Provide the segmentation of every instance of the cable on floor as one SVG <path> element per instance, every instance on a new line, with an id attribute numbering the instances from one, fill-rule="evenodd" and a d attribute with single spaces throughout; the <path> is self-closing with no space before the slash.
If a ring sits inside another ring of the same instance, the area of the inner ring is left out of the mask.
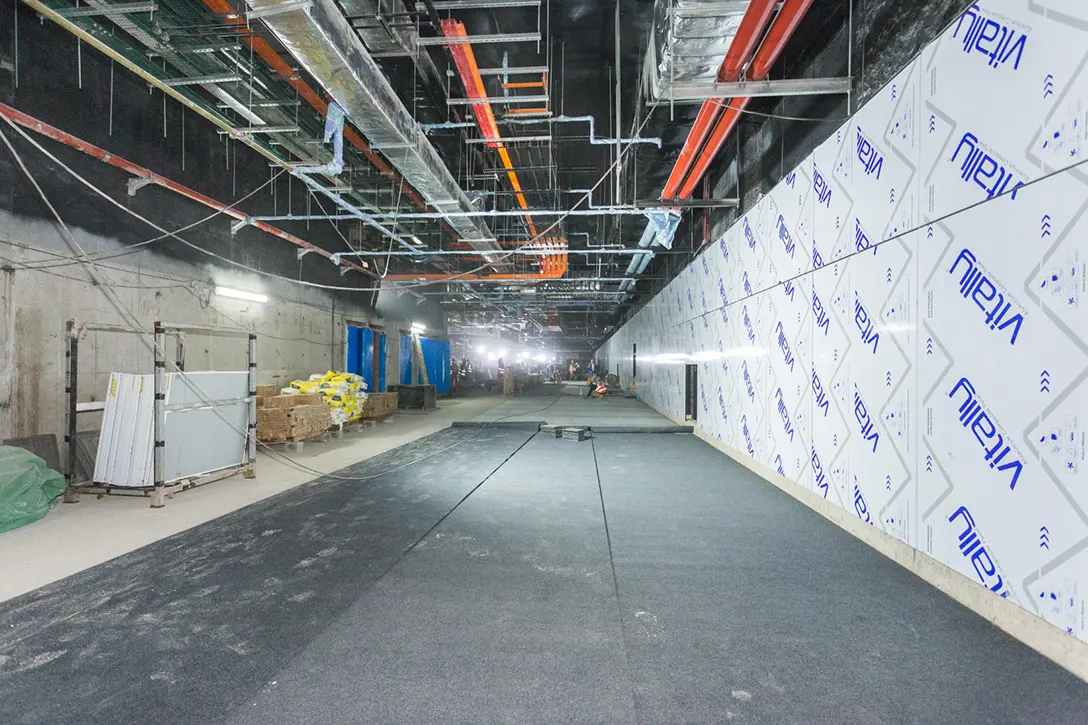
<path id="1" fill-rule="evenodd" d="M 624 613 L 619 588 L 613 548 L 608 521 L 598 460 L 595 448 L 594 436 L 590 435 L 590 440 L 596 478 L 610 564 L 613 581 L 618 620 L 628 674 L 628 676 L 633 678 L 634 669 L 630 657 L 630 649 L 624 625 Z M 639 725 L 637 698 L 637 691 L 632 679 L 631 686 L 631 694 L 635 719 L 635 725 Z"/>

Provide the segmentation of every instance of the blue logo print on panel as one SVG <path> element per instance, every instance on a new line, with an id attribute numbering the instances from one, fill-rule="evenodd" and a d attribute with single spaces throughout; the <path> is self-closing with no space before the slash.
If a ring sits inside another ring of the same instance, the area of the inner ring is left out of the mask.
<path id="1" fill-rule="evenodd" d="M 979 7 L 976 3 L 960 18 L 953 33 L 953 37 L 961 39 L 964 53 L 970 55 L 976 52 L 988 57 L 987 65 L 994 68 L 1009 61 L 1015 53 L 1013 69 L 1018 70 L 1026 44 L 1026 34 L 1020 33 L 1018 38 L 1016 31 L 1003 24 L 982 15 Z M 969 19 L 965 30 L 963 22 Z M 960 38 L 961 28 L 964 32 Z"/>
<path id="2" fill-rule="evenodd" d="M 811 454 L 810 463 L 815 476 L 814 481 L 817 489 L 821 491 L 824 498 L 827 499 L 828 489 L 828 484 L 818 455 L 814 446 L 811 448 Z"/>
<path id="3" fill-rule="evenodd" d="M 794 367 L 794 357 L 790 349 L 788 341 L 784 334 L 784 329 L 781 321 L 778 321 L 776 329 L 778 333 L 777 341 L 781 350 L 783 351 L 785 365 L 786 364 L 789 368 L 792 373 Z"/>
<path id="4" fill-rule="evenodd" d="M 857 154 L 858 158 L 862 163 L 866 175 L 875 175 L 879 181 L 884 158 L 870 141 L 866 138 L 859 125 L 856 130 L 857 142 Z"/>
<path id="5" fill-rule="evenodd" d="M 784 217 L 779 215 L 777 223 L 779 237 L 783 244 L 787 253 L 793 258 L 796 246 L 785 224 Z"/>
<path id="6" fill-rule="evenodd" d="M 751 438 L 750 432 L 747 423 L 746 416 L 742 415 L 741 421 L 742 427 L 742 431 L 746 444 L 746 449 L 750 457 L 754 457 L 755 453 Z"/>
<path id="7" fill-rule="evenodd" d="M 864 230 L 859 219 L 855 218 L 856 225 L 855 236 L 856 248 L 858 252 L 863 252 L 871 247 L 875 255 L 877 251 L 877 247 L 872 247 L 870 239 Z"/>
<path id="8" fill-rule="evenodd" d="M 830 201 L 832 193 L 832 189 L 820 172 L 814 165 L 814 188 L 817 194 L 818 202 L 828 208 L 830 208 Z"/>
<path id="9" fill-rule="evenodd" d="M 857 483 L 857 479 L 855 475 L 853 488 L 854 496 L 854 502 L 855 510 L 858 516 L 867 523 L 872 524 L 871 517 L 869 513 L 868 508 L 861 491 Z"/>
<path id="10" fill-rule="evenodd" d="M 755 393 L 754 388 L 748 369 L 746 361 L 742 361 L 742 376 L 746 386 L 747 393 L 752 401 L 755 402 Z"/>
<path id="11" fill-rule="evenodd" d="M 951 523 L 961 516 L 966 527 L 958 537 L 961 554 L 970 560 L 981 582 L 995 592 L 1001 591 L 1003 583 L 1002 577 L 998 574 L 996 566 L 982 544 L 982 540 L 976 530 L 975 521 L 966 507 L 961 506 L 947 519 Z M 997 581 L 991 587 L 988 580 L 996 576 Z M 1002 592 L 1001 597 L 1007 597 L 1007 592 Z"/>
<path id="12" fill-rule="evenodd" d="M 813 370 L 811 382 L 813 391 L 815 396 L 815 404 L 817 408 L 822 408 L 824 417 L 827 417 L 829 410 L 829 401 L 826 395 L 821 382 L 818 377 L 816 372 Z"/>
<path id="13" fill-rule="evenodd" d="M 750 227 L 748 219 L 745 217 L 743 224 L 744 235 L 750 249 L 754 250 L 756 246 L 756 239 Z"/>
<path id="14" fill-rule="evenodd" d="M 753 325 L 749 316 L 747 305 L 742 306 L 742 316 L 748 339 L 754 343 L 756 340 Z"/>
<path id="15" fill-rule="evenodd" d="M 1005 320 L 1006 314 L 1010 311 L 1011 305 L 997 289 L 980 268 L 976 266 L 977 259 L 971 251 L 964 247 L 949 270 L 949 274 L 953 274 L 961 261 L 966 262 L 966 269 L 960 280 L 960 294 L 966 299 L 972 299 L 981 311 L 988 313 L 984 319 L 990 330 L 1004 330 L 1012 326 L 1010 345 L 1015 345 L 1024 316 L 1019 312 Z M 984 305 L 992 301 L 997 297 L 997 304 L 989 311 Z"/>
<path id="16" fill-rule="evenodd" d="M 813 301 L 812 308 L 815 315 L 815 321 L 817 328 L 822 328 L 826 337 L 829 332 L 829 318 L 814 290 L 813 293 Z"/>
<path id="17" fill-rule="evenodd" d="M 964 148 L 968 149 L 960 166 L 961 178 L 968 183 L 972 181 L 986 192 L 988 198 L 1005 192 L 1013 178 L 1011 172 L 1007 172 L 1004 166 L 982 149 L 978 147 L 979 139 L 971 133 L 965 133 L 950 160 L 954 163 Z M 1016 183 L 1011 194 L 1012 199 L 1016 198 L 1018 188 L 1024 184 L 1020 181 Z M 996 174 L 996 179 L 991 186 L 987 186 L 990 179 L 994 179 Z"/>
<path id="18" fill-rule="evenodd" d="M 861 333 L 861 337 L 863 344 L 872 345 L 872 353 L 876 353 L 879 340 L 879 333 L 875 331 L 874 321 L 869 315 L 862 304 L 855 290 L 855 323 Z"/>
<path id="19" fill-rule="evenodd" d="M 862 437 L 867 442 L 872 441 L 872 450 L 875 454 L 879 440 L 879 432 L 875 429 L 875 425 L 869 415 L 866 407 L 855 384 L 854 401 L 854 408 L 855 416 L 860 425 Z"/>
<path id="20" fill-rule="evenodd" d="M 783 421 L 784 432 L 788 435 L 791 442 L 793 441 L 794 433 L 794 429 L 791 422 L 788 410 L 785 404 L 783 394 L 781 388 L 778 388 L 776 392 L 777 406 L 777 410 Z"/>
<path id="21" fill-rule="evenodd" d="M 1001 463 L 1011 451 L 1010 446 L 1005 444 L 1005 438 L 1001 432 L 995 418 L 990 414 L 976 398 L 976 390 L 967 378 L 960 378 L 947 398 L 955 400 L 956 393 L 962 388 L 966 394 L 965 400 L 959 407 L 959 421 L 965 429 L 969 428 L 986 452 L 985 460 L 989 462 L 989 468 L 1001 471 L 1012 470 L 1010 490 L 1014 490 L 1024 464 L 1015 457 L 1006 463 Z M 988 448 L 988 443 L 996 434 L 997 442 L 992 448 Z"/>

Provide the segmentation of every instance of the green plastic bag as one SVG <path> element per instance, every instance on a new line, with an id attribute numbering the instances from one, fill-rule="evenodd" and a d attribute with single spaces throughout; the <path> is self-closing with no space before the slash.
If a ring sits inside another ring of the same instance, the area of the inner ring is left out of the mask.
<path id="1" fill-rule="evenodd" d="M 0 446 L 0 532 L 6 532 L 38 520 L 47 513 L 65 488 L 65 480 L 63 475 L 49 468 L 41 458 L 23 449 L 10 446 Z"/>

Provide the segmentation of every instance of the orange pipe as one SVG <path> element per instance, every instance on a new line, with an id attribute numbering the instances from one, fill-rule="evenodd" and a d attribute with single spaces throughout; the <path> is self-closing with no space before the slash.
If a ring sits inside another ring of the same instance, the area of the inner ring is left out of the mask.
<path id="1" fill-rule="evenodd" d="M 786 0 L 749 67 L 748 78 L 753 81 L 765 80 L 775 62 L 812 4 L 814 0 Z M 722 116 L 692 168 L 688 178 L 679 193 L 679 199 L 689 199 L 698 183 L 721 148 L 726 138 L 736 124 L 742 112 L 750 102 L 751 98 L 735 98 L 730 101 L 728 111 Z"/>
<path id="2" fill-rule="evenodd" d="M 719 70 L 718 79 L 724 82 L 733 82 L 739 79 L 744 65 L 755 49 L 765 30 L 777 3 L 777 0 L 752 0 L 744 16 L 733 41 Z"/>
<path id="3" fill-rule="evenodd" d="M 762 35 L 778 0 L 753 0 L 745 14 L 717 74 L 717 81 L 737 81 L 743 67 Z M 674 198 L 722 111 L 722 101 L 707 100 L 702 106 L 662 192 L 662 199 Z"/>
<path id="4" fill-rule="evenodd" d="M 391 281 L 413 281 L 417 280 L 436 281 L 448 280 L 453 281 L 508 281 L 512 280 L 525 281 L 559 279 L 566 273 L 568 266 L 568 257 L 565 243 L 546 244 L 539 247 L 555 253 L 545 255 L 541 259 L 541 273 L 505 273 L 485 275 L 473 274 L 444 274 L 424 273 L 387 275 L 384 279 Z"/>
<path id="5" fill-rule="evenodd" d="M 812 4 L 814 0 L 785 0 L 784 4 L 751 64 L 748 76 L 751 80 L 761 81 L 766 79 L 773 65 Z"/>
<path id="6" fill-rule="evenodd" d="M 501 84 L 501 88 L 506 89 L 535 88 L 543 88 L 545 84 L 543 81 L 538 82 L 521 82 L 505 83 Z"/>
<path id="7" fill-rule="evenodd" d="M 701 179 L 723 144 L 726 138 L 736 125 L 741 115 L 741 111 L 748 105 L 750 98 L 744 97 L 730 100 L 726 109 L 715 128 L 708 138 L 705 148 L 693 165 L 687 180 L 680 190 L 678 199 L 689 199 L 698 183 Z"/>
<path id="8" fill-rule="evenodd" d="M 508 109 L 507 114 L 509 115 L 530 114 L 547 113 L 548 109 L 545 107 L 539 107 L 535 108 Z"/>
<path id="9" fill-rule="evenodd" d="M 471 105 L 481 132 L 485 138 L 494 140 L 498 143 L 488 145 L 496 148 L 500 159 L 505 169 L 512 189 L 522 210 L 529 207 L 508 152 L 501 143 L 493 112 L 489 103 L 478 103 Z M 470 44 L 455 44 L 446 46 L 454 60 L 468 96 L 473 99 L 487 98 L 486 91 Z M 462 22 L 452 19 L 441 20 L 442 33 L 447 37 L 466 37 L 467 33 Z M 530 233 L 535 237 L 538 232 L 530 215 L 524 215 Z"/>
<path id="10" fill-rule="evenodd" d="M 679 157 L 675 163 L 661 195 L 662 200 L 674 198 L 697 154 L 709 134 L 714 123 L 718 118 L 721 112 L 721 104 L 714 102 L 704 102 L 684 144 Z"/>
<path id="11" fill-rule="evenodd" d="M 140 178 L 148 179 L 156 185 L 170 190 L 184 197 L 238 220 L 249 219 L 249 214 L 226 205 L 190 188 L 162 176 L 155 174 L 150 170 L 134 163 L 28 115 L 6 104 L 0 103 L 0 115 L 19 125 Z M 253 226 L 302 248 L 328 258 L 332 258 L 332 253 L 298 237 L 260 221 L 252 221 Z M 378 276 L 358 264 L 344 260 L 341 264 L 372 277 Z"/>

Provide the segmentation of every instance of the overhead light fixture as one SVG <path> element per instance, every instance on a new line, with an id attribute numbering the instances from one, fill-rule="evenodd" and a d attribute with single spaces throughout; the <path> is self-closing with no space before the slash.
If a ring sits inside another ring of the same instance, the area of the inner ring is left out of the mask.
<path id="1" fill-rule="evenodd" d="M 410 327 L 412 334 L 420 334 L 426 329 L 424 324 L 416 322 L 412 322 Z"/>
<path id="2" fill-rule="evenodd" d="M 477 347 L 477 353 L 482 355 L 487 353 L 486 352 L 486 348 L 481 345 Z"/>
<path id="3" fill-rule="evenodd" d="M 231 288 L 217 286 L 214 293 L 219 296 L 244 300 L 253 302 L 264 303 L 268 301 L 268 297 L 262 294 L 238 290 Z"/>
<path id="4" fill-rule="evenodd" d="M 416 246 L 423 246 L 424 244 L 419 238 L 413 235 L 409 237 L 409 241 Z"/>

